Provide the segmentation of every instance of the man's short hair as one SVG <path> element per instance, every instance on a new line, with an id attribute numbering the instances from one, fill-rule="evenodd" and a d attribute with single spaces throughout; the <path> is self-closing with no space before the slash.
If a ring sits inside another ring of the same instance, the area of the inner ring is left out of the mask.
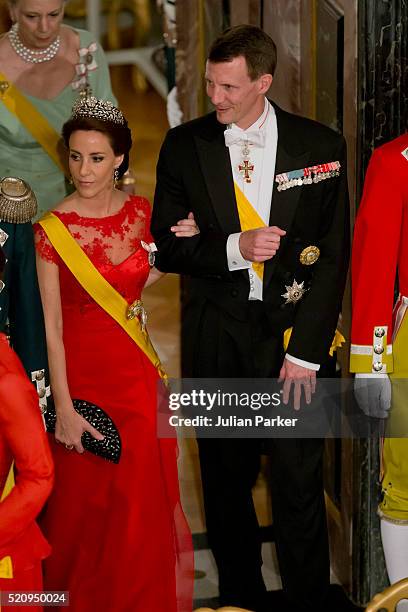
<path id="1" fill-rule="evenodd" d="M 269 74 L 274 75 L 277 61 L 277 53 L 276 46 L 271 37 L 258 27 L 244 24 L 235 26 L 227 29 L 214 41 L 210 48 L 208 56 L 209 61 L 215 63 L 228 62 L 239 56 L 243 56 L 246 61 L 249 76 L 251 80 L 255 80 L 264 74 Z"/>

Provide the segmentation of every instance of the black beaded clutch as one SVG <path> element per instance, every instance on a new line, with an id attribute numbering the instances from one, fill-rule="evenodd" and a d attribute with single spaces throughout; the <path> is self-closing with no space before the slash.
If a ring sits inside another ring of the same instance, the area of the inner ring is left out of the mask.
<path id="1" fill-rule="evenodd" d="M 73 405 L 76 411 L 104 436 L 103 440 L 97 440 L 88 432 L 83 432 L 81 440 L 84 448 L 90 452 L 107 460 L 115 463 L 119 463 L 121 452 L 121 441 L 119 433 L 115 425 L 112 420 L 106 412 L 96 405 L 86 401 L 77 399 L 72 399 Z M 55 432 L 56 418 L 56 414 L 54 405 L 52 401 L 48 400 L 47 410 L 44 415 L 47 431 L 53 433 Z"/>

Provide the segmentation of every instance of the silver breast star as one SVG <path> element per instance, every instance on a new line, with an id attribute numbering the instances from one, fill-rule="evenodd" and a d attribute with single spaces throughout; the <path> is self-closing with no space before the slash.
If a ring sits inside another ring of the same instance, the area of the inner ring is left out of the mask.
<path id="1" fill-rule="evenodd" d="M 286 293 L 280 295 L 286 299 L 285 304 L 295 303 L 299 301 L 303 296 L 306 291 L 304 288 L 304 280 L 299 285 L 295 279 L 291 287 L 285 285 Z"/>

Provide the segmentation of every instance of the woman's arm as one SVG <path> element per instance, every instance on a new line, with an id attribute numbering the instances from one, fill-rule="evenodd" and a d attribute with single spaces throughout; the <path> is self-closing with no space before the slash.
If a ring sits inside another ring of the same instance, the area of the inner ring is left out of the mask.
<path id="1" fill-rule="evenodd" d="M 150 286 L 155 283 L 166 274 L 160 272 L 157 268 L 153 267 L 150 271 L 146 282 L 144 286 L 144 289 Z"/>
<path id="2" fill-rule="evenodd" d="M 74 447 L 80 453 L 85 452 L 81 442 L 81 437 L 84 431 L 88 431 L 94 437 L 100 441 L 104 437 L 76 412 L 73 406 L 67 381 L 65 351 L 63 341 L 63 325 L 58 266 L 52 262 L 46 261 L 37 253 L 37 271 L 44 314 L 49 364 L 51 388 L 57 417 L 55 434 L 56 440 L 63 443 L 68 447 Z"/>

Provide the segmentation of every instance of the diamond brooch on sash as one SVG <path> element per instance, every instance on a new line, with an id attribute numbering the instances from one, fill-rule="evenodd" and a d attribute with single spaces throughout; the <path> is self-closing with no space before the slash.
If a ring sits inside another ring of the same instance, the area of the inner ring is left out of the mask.
<path id="1" fill-rule="evenodd" d="M 128 320 L 132 320 L 136 318 L 139 320 L 141 327 L 141 331 L 146 334 L 147 315 L 146 311 L 141 300 L 137 299 L 132 304 L 127 307 L 126 317 Z"/>
<path id="2" fill-rule="evenodd" d="M 0 83 L 0 96 L 3 97 L 9 88 L 10 86 L 9 82 L 4 80 L 1 80 Z"/>

